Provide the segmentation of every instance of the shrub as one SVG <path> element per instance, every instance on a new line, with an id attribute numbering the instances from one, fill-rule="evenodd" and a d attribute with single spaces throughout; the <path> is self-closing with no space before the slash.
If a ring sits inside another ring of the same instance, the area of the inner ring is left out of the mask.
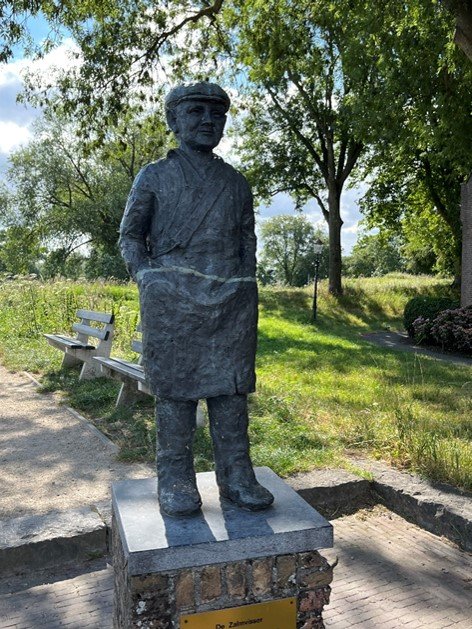
<path id="1" fill-rule="evenodd" d="M 453 298 L 447 297 L 440 297 L 418 296 L 408 301 L 405 307 L 404 314 L 404 324 L 409 336 L 414 337 L 414 331 L 413 324 L 419 317 L 426 319 L 432 320 L 442 311 L 449 309 L 454 309 L 459 307 L 459 302 Z"/>
<path id="2" fill-rule="evenodd" d="M 432 338 L 445 349 L 454 351 L 455 350 L 472 353 L 472 306 L 467 307 L 443 311 L 434 319 L 430 328 L 430 333 Z"/>
<path id="3" fill-rule="evenodd" d="M 435 341 L 431 334 L 431 328 L 433 324 L 433 320 L 420 316 L 413 322 L 412 327 L 412 333 L 411 335 L 414 339 L 416 343 L 421 344 L 434 344 Z"/>

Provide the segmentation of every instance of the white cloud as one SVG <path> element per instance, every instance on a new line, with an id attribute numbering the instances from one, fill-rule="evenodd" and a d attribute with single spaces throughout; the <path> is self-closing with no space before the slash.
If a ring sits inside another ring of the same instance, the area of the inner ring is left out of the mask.
<path id="1" fill-rule="evenodd" d="M 5 171 L 8 155 L 13 150 L 26 143 L 31 137 L 31 126 L 33 122 L 40 114 L 40 110 L 25 104 L 17 103 L 17 96 L 23 89 L 23 82 L 26 73 L 33 73 L 41 77 L 42 83 L 51 82 L 54 73 L 72 68 L 80 63 L 80 59 L 74 58 L 73 53 L 78 49 L 70 38 L 62 44 L 40 59 L 33 60 L 28 58 L 17 59 L 0 67 L 0 174 Z"/>
<path id="2" fill-rule="evenodd" d="M 3 66 L 0 66 L 0 85 L 17 81 L 22 79 L 25 72 L 36 72 L 42 74 L 47 74 L 49 78 L 52 72 L 58 70 L 66 70 L 72 67 L 80 64 L 80 59 L 74 58 L 73 53 L 77 52 L 78 48 L 71 38 L 67 38 L 61 45 L 47 53 L 44 57 L 37 59 L 25 58 L 17 59 Z"/>
<path id="3" fill-rule="evenodd" d="M 357 221 L 351 225 L 347 227 L 344 227 L 344 233 L 351 234 L 357 234 L 359 230 L 359 221 Z"/>
<path id="4" fill-rule="evenodd" d="M 11 121 L 4 121 L 0 120 L 0 153 L 9 153 L 14 149 L 27 142 L 31 138 L 31 134 L 27 126 L 21 126 Z"/>

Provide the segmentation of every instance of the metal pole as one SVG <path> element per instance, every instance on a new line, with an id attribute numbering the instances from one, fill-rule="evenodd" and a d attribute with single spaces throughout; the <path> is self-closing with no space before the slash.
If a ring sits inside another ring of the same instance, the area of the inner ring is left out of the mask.
<path id="1" fill-rule="evenodd" d="M 317 317 L 317 293 L 318 277 L 318 273 L 320 260 L 320 256 L 316 256 L 315 261 L 315 267 L 314 286 L 313 309 L 313 321 L 316 321 Z"/>

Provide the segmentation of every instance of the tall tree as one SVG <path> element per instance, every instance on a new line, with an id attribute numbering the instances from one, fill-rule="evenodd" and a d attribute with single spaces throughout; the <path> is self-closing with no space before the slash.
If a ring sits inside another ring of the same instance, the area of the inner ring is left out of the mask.
<path id="1" fill-rule="evenodd" d="M 356 126 L 356 118 L 364 107 L 359 95 L 368 84 L 374 90 L 377 78 L 375 66 L 365 55 L 359 55 L 361 44 L 353 24 L 354 15 L 342 0 L 327 3 L 321 0 L 304 0 L 294 3 L 289 0 L 272 0 L 268 3 L 235 1 L 223 12 L 226 27 L 232 36 L 227 40 L 236 67 L 243 67 L 245 76 L 241 89 L 244 102 L 240 136 L 242 162 L 249 166 L 249 174 L 259 195 L 266 198 L 279 191 L 286 191 L 296 197 L 299 206 L 308 199 L 315 199 L 328 225 L 329 237 L 329 291 L 334 294 L 342 294 L 341 267 L 341 198 L 348 179 L 360 160 L 364 145 Z M 349 61 L 354 54 L 356 64 Z"/>
<path id="2" fill-rule="evenodd" d="M 443 0 L 446 7 L 455 15 L 456 19 L 455 41 L 458 45 L 472 62 L 472 0 Z"/>
<path id="3" fill-rule="evenodd" d="M 75 114 L 84 136 L 92 132 L 96 139 L 103 141 L 103 129 L 116 124 L 129 105 L 130 95 L 136 96 L 143 102 L 153 102 L 153 89 L 161 82 L 163 71 L 163 57 L 172 52 L 173 46 L 182 33 L 201 23 L 207 28 L 212 26 L 223 5 L 222 0 L 83 0 L 7 0 L 0 3 L 0 63 L 11 60 L 16 45 L 25 44 L 29 52 L 42 55 L 60 42 L 65 36 L 72 37 L 77 49 L 74 53 L 78 63 L 72 64 L 61 74 L 43 81 L 34 76 L 29 77 L 27 95 L 39 103 L 46 102 L 60 90 L 61 106 L 66 112 Z M 39 44 L 33 40 L 28 28 L 28 17 L 39 15 L 46 19 L 52 28 L 49 36 Z"/>
<path id="4" fill-rule="evenodd" d="M 4 230 L 0 230 L 0 271 L 15 274 L 36 273 L 38 270 L 37 264 L 39 260 L 44 252 L 37 232 L 33 229 L 24 226 L 12 225 Z"/>
<path id="5" fill-rule="evenodd" d="M 163 155 L 169 142 L 164 123 L 160 115 L 138 116 L 126 116 L 116 128 L 108 130 L 105 143 L 98 149 L 91 151 L 76 134 L 77 126 L 50 109 L 36 127 L 33 139 L 29 144 L 13 153 L 8 176 L 12 187 L 3 190 L 0 200 L 4 223 L 8 226 L 22 228 L 27 236 L 33 231 L 45 247 L 57 250 L 64 260 L 84 243 L 112 254 L 117 252 L 116 246 L 119 224 L 133 179 L 144 164 Z M 10 231 L 17 235 L 19 231 Z"/>
<path id="6" fill-rule="evenodd" d="M 266 276 L 272 270 L 275 279 L 285 284 L 293 286 L 303 286 L 314 275 L 315 261 L 314 245 L 318 239 L 327 244 L 326 234 L 315 228 L 306 216 L 299 214 L 294 215 L 281 215 L 273 217 L 263 222 L 260 229 L 262 244 L 262 252 L 259 259 L 260 265 L 264 270 Z M 326 277 L 327 271 L 327 258 L 325 254 L 320 267 L 320 277 Z"/>
<path id="7" fill-rule="evenodd" d="M 429 0 L 392 0 L 384 6 L 373 6 L 369 18 L 362 27 L 365 31 L 365 46 L 367 53 L 381 64 L 382 80 L 376 92 L 366 91 L 365 103 L 380 122 L 373 127 L 369 137 L 370 151 L 366 169 L 361 173 L 373 183 L 362 204 L 370 224 L 401 231 L 404 225 L 409 224 L 410 235 L 416 219 L 418 234 L 422 233 L 436 253 L 442 270 L 455 268 L 455 274 L 459 275 L 461 236 L 460 211 L 460 185 L 470 171 L 472 164 L 470 141 L 472 134 L 472 119 L 470 105 L 472 101 L 472 66 L 452 43 L 453 18 L 440 3 Z M 419 227 L 429 223 L 429 231 Z"/>

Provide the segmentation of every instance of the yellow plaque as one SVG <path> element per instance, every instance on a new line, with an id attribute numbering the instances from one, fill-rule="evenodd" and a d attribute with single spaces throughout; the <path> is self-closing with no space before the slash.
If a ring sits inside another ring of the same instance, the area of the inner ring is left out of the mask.
<path id="1" fill-rule="evenodd" d="M 296 598 L 285 598 L 261 603 L 189 615 L 182 615 L 180 622 L 181 629 L 296 629 Z"/>

